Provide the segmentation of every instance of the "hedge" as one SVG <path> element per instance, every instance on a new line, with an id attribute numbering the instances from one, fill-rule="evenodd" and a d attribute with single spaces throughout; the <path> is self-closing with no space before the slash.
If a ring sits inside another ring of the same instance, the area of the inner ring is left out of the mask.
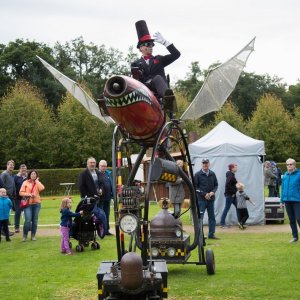
<path id="1" fill-rule="evenodd" d="M 84 168 L 78 168 L 74 169 L 38 169 L 39 176 L 40 180 L 44 185 L 45 186 L 45 190 L 43 191 L 43 195 L 59 195 L 64 194 L 65 190 L 65 186 L 61 186 L 60 183 L 75 183 L 75 184 L 72 188 L 72 189 L 71 193 L 74 194 L 79 193 L 78 184 L 79 174 L 84 171 Z"/>

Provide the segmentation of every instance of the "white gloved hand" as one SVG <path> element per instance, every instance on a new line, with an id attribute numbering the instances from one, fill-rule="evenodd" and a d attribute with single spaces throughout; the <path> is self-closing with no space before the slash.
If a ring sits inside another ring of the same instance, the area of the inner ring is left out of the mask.
<path id="1" fill-rule="evenodd" d="M 156 32 L 154 35 L 155 42 L 159 43 L 165 46 L 166 47 L 167 47 L 172 44 L 166 40 L 161 34 L 162 33 Z"/>

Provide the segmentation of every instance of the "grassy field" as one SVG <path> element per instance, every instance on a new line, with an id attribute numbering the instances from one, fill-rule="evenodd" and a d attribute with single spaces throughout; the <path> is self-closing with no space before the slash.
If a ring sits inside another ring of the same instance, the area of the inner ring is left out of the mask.
<path id="1" fill-rule="evenodd" d="M 207 275 L 205 266 L 187 265 L 168 265 L 169 273 L 169 298 L 174 300 L 181 299 L 229 299 L 300 299 L 300 244 L 288 244 L 287 241 L 291 238 L 291 233 L 264 233 L 262 229 L 258 234 L 244 231 L 219 230 L 218 235 L 221 239 L 217 241 L 208 241 L 207 247 L 214 250 L 216 262 L 216 274 L 212 276 Z M 22 243 L 20 235 L 13 238 L 11 243 L 4 242 L 0 243 L 0 263 L 1 267 L 0 278 L 0 299 L 97 299 L 97 288 L 96 273 L 101 261 L 116 258 L 115 241 L 113 235 L 100 241 L 101 247 L 100 251 L 93 251 L 89 248 L 82 253 L 77 253 L 73 256 L 67 256 L 61 255 L 59 250 L 60 236 L 38 236 L 37 242 Z M 40 217 L 40 224 L 58 224 L 60 215 L 58 211 L 59 200 L 44 201 Z M 151 205 L 151 215 L 155 214 L 158 209 L 156 205 Z M 197 254 L 195 250 L 190 261 L 195 260 Z M 78 200 L 74 199 L 74 209 Z M 185 222 L 188 222 L 189 214 L 187 214 Z"/>

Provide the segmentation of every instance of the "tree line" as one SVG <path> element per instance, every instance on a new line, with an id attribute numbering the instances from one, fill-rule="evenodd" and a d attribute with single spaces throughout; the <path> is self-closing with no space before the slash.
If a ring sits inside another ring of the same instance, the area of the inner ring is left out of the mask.
<path id="1" fill-rule="evenodd" d="M 26 163 L 31 167 L 47 168 L 52 167 L 83 167 L 88 156 L 110 160 L 111 154 L 111 146 L 112 126 L 103 126 L 102 122 L 88 113 L 49 73 L 37 59 L 37 54 L 70 78 L 81 83 L 95 100 L 102 93 L 105 82 L 113 74 L 130 74 L 130 62 L 138 56 L 129 48 L 126 55 L 116 49 L 85 43 L 82 36 L 64 44 L 56 43 L 53 48 L 41 43 L 19 39 L 6 45 L 0 44 L 0 112 L 2 144 L 0 150 L 0 161 L 3 168 L 7 159 L 14 159 L 19 163 Z M 299 147 L 300 143 L 298 135 L 300 120 L 300 83 L 288 86 L 276 77 L 243 72 L 234 91 L 220 112 L 209 114 L 194 122 L 190 121 L 184 123 L 188 131 L 196 131 L 201 137 L 223 119 L 240 131 L 255 138 L 265 140 L 268 160 L 283 161 L 289 156 L 300 160 Z M 179 110 L 179 117 L 193 99 L 203 83 L 208 70 L 201 70 L 198 62 L 192 62 L 188 73 L 185 78 L 174 83 Z"/>

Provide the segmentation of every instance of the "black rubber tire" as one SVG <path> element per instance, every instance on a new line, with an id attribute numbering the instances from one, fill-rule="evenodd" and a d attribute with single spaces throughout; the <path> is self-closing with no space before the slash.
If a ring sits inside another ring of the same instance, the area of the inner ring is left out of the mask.
<path id="1" fill-rule="evenodd" d="M 100 244 L 97 242 L 95 242 L 95 243 L 97 247 L 98 248 L 95 248 L 99 250 L 100 248 Z"/>
<path id="2" fill-rule="evenodd" d="M 75 247 L 76 252 L 81 252 L 81 246 L 80 245 L 76 245 L 76 249 Z"/>
<path id="3" fill-rule="evenodd" d="M 212 275 L 215 274 L 215 265 L 214 254 L 212 249 L 207 249 L 206 252 L 206 267 L 208 275 Z"/>
<path id="4" fill-rule="evenodd" d="M 92 250 L 96 250 L 97 249 L 97 245 L 94 241 L 92 244 L 91 242 L 91 248 Z"/>
<path id="5" fill-rule="evenodd" d="M 81 250 L 79 251 L 82 252 L 84 251 L 84 245 L 81 244 L 80 247 Z"/>

